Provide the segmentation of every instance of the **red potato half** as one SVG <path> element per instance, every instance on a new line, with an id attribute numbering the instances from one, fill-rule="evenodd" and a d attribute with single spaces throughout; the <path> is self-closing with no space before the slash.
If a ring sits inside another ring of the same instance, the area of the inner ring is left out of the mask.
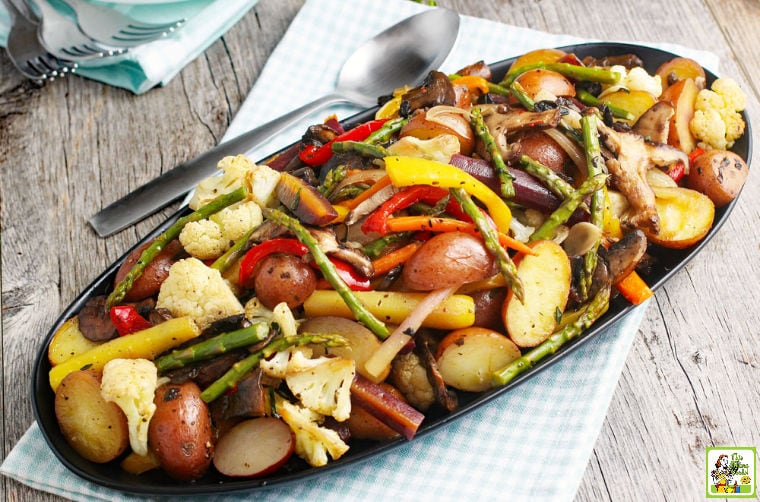
<path id="1" fill-rule="evenodd" d="M 450 386 L 467 392 L 482 392 L 492 387 L 491 377 L 492 373 L 520 357 L 521 353 L 519 349 L 510 339 L 498 332 L 486 328 L 472 327 L 450 332 L 440 343 L 436 352 L 436 358 L 439 370 L 445 383 Z"/>
<path id="2" fill-rule="evenodd" d="M 518 262 L 518 276 L 522 282 L 524 290 L 524 298 L 522 302 L 510 291 L 503 309 L 504 324 L 510 337 L 519 347 L 535 347 L 548 338 L 555 330 L 557 326 L 556 312 L 564 312 L 571 286 L 571 267 L 569 258 L 561 246 L 553 241 L 537 241 L 531 246 L 537 255 L 526 255 Z"/>
<path id="3" fill-rule="evenodd" d="M 692 78 L 689 78 L 679 81 L 667 88 L 662 94 L 659 99 L 662 101 L 668 101 L 674 106 L 675 114 L 671 119 L 668 140 L 668 144 L 677 147 L 687 153 L 693 151 L 696 146 L 696 141 L 690 130 L 689 125 L 694 115 L 694 107 L 699 89 Z"/>
<path id="4" fill-rule="evenodd" d="M 647 237 L 650 241 L 667 248 L 681 249 L 696 244 L 708 233 L 713 223 L 715 211 L 715 205 L 706 195 L 691 189 L 679 187 L 672 188 L 662 187 L 652 187 L 656 197 L 655 202 L 660 222 L 660 228 L 657 234 L 647 231 Z"/>
<path id="5" fill-rule="evenodd" d="M 236 425 L 220 438 L 217 444 L 213 461 L 215 468 L 222 474 L 233 477 L 258 477 L 270 474 L 278 470 L 291 456 L 295 447 L 295 438 L 289 426 L 277 418 L 269 417 L 263 417 L 244 421 Z"/>

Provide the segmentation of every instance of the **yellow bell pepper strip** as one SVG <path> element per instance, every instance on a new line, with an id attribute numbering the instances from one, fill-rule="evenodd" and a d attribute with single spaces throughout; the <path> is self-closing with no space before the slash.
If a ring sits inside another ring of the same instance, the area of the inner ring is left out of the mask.
<path id="1" fill-rule="evenodd" d="M 511 220 L 511 211 L 505 202 L 490 188 L 469 174 L 454 166 L 426 159 L 397 156 L 385 157 L 386 171 L 393 185 L 399 187 L 418 185 L 430 185 L 445 188 L 462 188 L 470 195 L 476 198 L 485 205 L 498 230 L 504 234 L 508 233 Z"/>
<path id="2" fill-rule="evenodd" d="M 479 92 L 481 95 L 489 92 L 489 88 L 488 81 L 482 77 L 471 75 L 459 76 L 451 80 L 451 84 L 455 86 L 460 85 L 466 87 L 470 93 Z"/>

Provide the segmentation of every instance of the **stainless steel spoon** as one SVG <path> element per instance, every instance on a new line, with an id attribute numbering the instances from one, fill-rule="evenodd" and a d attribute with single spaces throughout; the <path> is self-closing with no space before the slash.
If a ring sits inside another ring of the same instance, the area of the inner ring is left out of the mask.
<path id="1" fill-rule="evenodd" d="M 418 83 L 433 69 L 438 68 L 450 51 L 456 39 L 459 25 L 459 15 L 453 11 L 437 8 L 408 18 L 384 31 L 360 46 L 344 64 L 338 78 L 335 92 L 312 102 L 217 146 L 198 157 L 168 171 L 100 211 L 88 221 L 101 237 L 108 236 L 141 220 L 193 189 L 198 182 L 214 173 L 218 160 L 227 155 L 246 154 L 270 139 L 289 126 L 318 109 L 340 102 L 349 102 L 368 107 L 376 103 L 377 97 L 392 92 L 395 88 Z"/>

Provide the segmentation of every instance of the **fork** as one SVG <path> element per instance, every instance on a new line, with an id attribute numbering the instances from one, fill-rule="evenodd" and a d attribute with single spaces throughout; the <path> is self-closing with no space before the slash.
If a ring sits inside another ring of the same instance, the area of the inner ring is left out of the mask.
<path id="1" fill-rule="evenodd" d="M 6 49 L 11 60 L 16 67 L 24 76 L 37 82 L 55 79 L 75 70 L 78 65 L 74 62 L 58 58 L 51 54 L 42 46 L 37 37 L 37 25 L 25 17 L 20 10 L 12 0 L 2 0 L 8 10 L 11 22 L 11 27 L 8 37 Z"/>
<path id="2" fill-rule="evenodd" d="M 31 0 L 40 12 L 40 22 L 38 30 L 38 38 L 42 45 L 54 56 L 75 61 L 81 61 L 113 56 L 124 54 L 129 49 L 123 48 L 108 47 L 85 35 L 73 21 L 60 12 L 46 0 Z"/>
<path id="3" fill-rule="evenodd" d="M 75 11 L 79 28 L 88 36 L 102 43 L 116 47 L 133 47 L 138 44 L 154 41 L 172 32 L 186 22 L 185 18 L 168 23 L 147 23 L 139 21 L 108 8 L 88 3 L 83 0 L 61 0 Z"/>

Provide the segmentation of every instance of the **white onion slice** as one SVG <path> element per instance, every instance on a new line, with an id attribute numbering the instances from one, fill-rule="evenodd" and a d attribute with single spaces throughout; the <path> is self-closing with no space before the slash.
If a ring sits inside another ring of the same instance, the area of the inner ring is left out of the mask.
<path id="1" fill-rule="evenodd" d="M 556 128 L 544 129 L 543 132 L 554 140 L 569 156 L 579 170 L 585 173 L 587 168 L 585 154 L 580 146 Z"/>
<path id="2" fill-rule="evenodd" d="M 365 371 L 375 380 L 382 376 L 394 358 L 413 337 L 407 333 L 415 333 L 432 311 L 458 289 L 461 285 L 456 285 L 451 287 L 438 289 L 431 292 L 422 300 L 372 355 L 365 363 Z"/>

